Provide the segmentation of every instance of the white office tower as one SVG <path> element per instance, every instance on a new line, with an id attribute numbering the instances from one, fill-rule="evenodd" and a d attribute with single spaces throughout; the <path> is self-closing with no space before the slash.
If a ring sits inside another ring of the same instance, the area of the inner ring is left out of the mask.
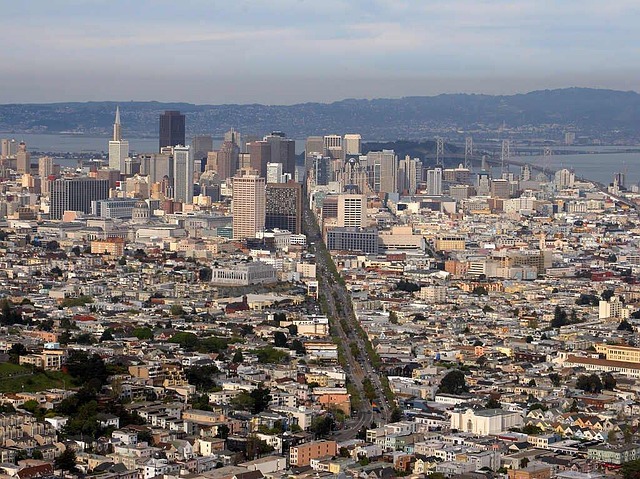
<path id="1" fill-rule="evenodd" d="M 362 139 L 360 134 L 345 134 L 343 141 L 343 148 L 346 155 L 361 155 L 361 145 Z"/>
<path id="2" fill-rule="evenodd" d="M 344 154 L 343 144 L 343 140 L 342 136 L 338 135 L 326 135 L 323 137 L 324 145 L 324 156 L 329 157 L 333 159 L 342 159 Z"/>
<path id="3" fill-rule="evenodd" d="M 113 128 L 113 139 L 109 143 L 109 168 L 118 170 L 119 171 L 124 171 L 125 160 L 129 155 L 129 144 L 127 140 L 122 140 L 120 116 L 119 108 L 117 106 Z"/>
<path id="4" fill-rule="evenodd" d="M 422 164 L 420 160 L 416 158 L 411 159 L 408 155 L 402 160 L 400 160 L 398 170 L 398 190 L 401 194 L 405 192 L 410 195 L 414 195 L 416 193 L 418 184 L 421 180 L 422 172 Z"/>
<path id="5" fill-rule="evenodd" d="M 173 148 L 174 168 L 174 200 L 190 205 L 193 201 L 194 171 L 194 164 L 191 147 L 178 145 Z"/>
<path id="6" fill-rule="evenodd" d="M 443 171 L 440 166 L 436 166 L 435 168 L 427 170 L 427 194 L 430 196 L 442 196 L 442 177 Z"/>
<path id="7" fill-rule="evenodd" d="M 570 188 L 574 187 L 575 179 L 575 173 L 565 168 L 566 169 L 561 169 L 556 172 L 554 176 L 554 182 L 557 189 Z"/>
<path id="8" fill-rule="evenodd" d="M 338 197 L 338 204 L 337 227 L 355 227 L 360 228 L 366 226 L 366 219 L 367 203 L 365 195 L 349 194 L 340 194 Z"/>
<path id="9" fill-rule="evenodd" d="M 267 183 L 284 183 L 283 174 L 283 167 L 282 163 L 277 163 L 267 162 L 267 175 L 266 179 Z"/>

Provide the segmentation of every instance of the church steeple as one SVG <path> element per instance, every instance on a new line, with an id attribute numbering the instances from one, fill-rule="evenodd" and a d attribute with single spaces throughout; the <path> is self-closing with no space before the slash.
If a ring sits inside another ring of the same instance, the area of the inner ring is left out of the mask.
<path id="1" fill-rule="evenodd" d="M 113 141 L 121 141 L 122 139 L 121 130 L 120 115 L 119 106 L 117 106 L 115 115 L 115 119 L 113 127 Z"/>

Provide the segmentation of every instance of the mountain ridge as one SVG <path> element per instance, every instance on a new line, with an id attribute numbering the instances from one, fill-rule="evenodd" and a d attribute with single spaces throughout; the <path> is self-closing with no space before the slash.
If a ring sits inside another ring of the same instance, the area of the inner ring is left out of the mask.
<path id="1" fill-rule="evenodd" d="M 509 95 L 494 95 L 471 93 L 446 93 L 430 96 L 407 96 L 399 98 L 345 99 L 329 103 L 309 102 L 290 105 L 240 104 L 197 104 L 185 102 L 135 101 L 108 101 L 0 104 L 0 130 L 27 133 L 56 133 L 68 131 L 102 135 L 110 132 L 116 105 L 120 105 L 123 129 L 127 137 L 156 136 L 158 116 L 165 109 L 178 109 L 187 115 L 187 128 L 190 134 L 209 133 L 218 136 L 232 127 L 244 133 L 262 134 L 274 130 L 285 131 L 290 137 L 299 138 L 315 134 L 359 132 L 367 139 L 419 139 L 461 130 L 474 132 L 498 130 L 504 125 L 511 129 L 543 127 L 554 135 L 569 128 L 590 135 L 615 132 L 619 137 L 640 138 L 640 94 L 634 91 L 570 87 L 561 89 L 547 89 Z"/>

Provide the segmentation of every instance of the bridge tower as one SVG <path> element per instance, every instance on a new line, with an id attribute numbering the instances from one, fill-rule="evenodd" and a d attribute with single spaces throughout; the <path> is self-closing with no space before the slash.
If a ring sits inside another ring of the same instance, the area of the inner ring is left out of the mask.
<path id="1" fill-rule="evenodd" d="M 510 140 L 506 139 L 502 140 L 501 151 L 501 173 L 505 173 L 508 168 L 508 163 L 510 159 L 511 155 L 511 144 Z M 504 167 L 507 166 L 507 169 Z"/>
<path id="2" fill-rule="evenodd" d="M 543 173 L 546 175 L 549 169 L 553 154 L 551 147 L 547 146 L 545 146 L 543 150 Z"/>
<path id="3" fill-rule="evenodd" d="M 444 155 L 444 139 L 441 137 L 437 137 L 436 140 L 436 164 L 440 164 L 443 159 Z"/>
<path id="4" fill-rule="evenodd" d="M 464 167 L 468 169 L 471 169 L 471 159 L 473 155 L 473 140 L 471 136 L 465 138 L 464 165 Z"/>

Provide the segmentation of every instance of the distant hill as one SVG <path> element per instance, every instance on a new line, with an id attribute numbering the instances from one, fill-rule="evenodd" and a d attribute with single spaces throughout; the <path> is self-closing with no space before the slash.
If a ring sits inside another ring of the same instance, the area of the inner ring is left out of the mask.
<path id="1" fill-rule="evenodd" d="M 367 140 L 423 139 L 432 138 L 436 131 L 492 131 L 504 125 L 508 128 L 537 127 L 560 130 L 573 127 L 582 134 L 613 132 L 620 138 L 640 138 L 640 94 L 633 92 L 578 88 L 567 88 L 504 96 L 472 94 L 445 94 L 436 96 L 365 100 L 348 99 L 327 104 L 307 103 L 288 106 L 252 105 L 197 105 L 185 103 L 136 102 L 119 102 L 125 137 L 157 136 L 158 114 L 167 109 L 179 109 L 187 115 L 187 129 L 189 133 L 209 133 L 219 136 L 232 127 L 244 133 L 264 134 L 273 130 L 282 130 L 290 137 L 299 139 L 315 134 L 358 132 Z M 110 135 L 116 102 L 88 102 L 83 103 L 29 104 L 14 104 L 0 105 L 0 131 L 26 133 L 80 132 L 85 134 Z"/>

